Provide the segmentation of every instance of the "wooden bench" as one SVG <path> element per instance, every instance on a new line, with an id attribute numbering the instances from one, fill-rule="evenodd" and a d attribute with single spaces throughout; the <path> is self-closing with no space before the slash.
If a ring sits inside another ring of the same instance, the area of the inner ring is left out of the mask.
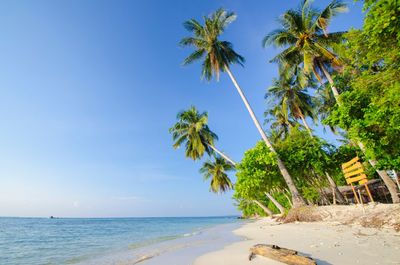
<path id="1" fill-rule="evenodd" d="M 362 199 L 361 197 L 359 198 L 357 194 L 353 185 L 353 183 L 358 182 L 359 185 L 365 184 L 364 185 L 371 202 L 375 202 L 374 201 L 371 194 L 367 184 L 368 180 L 366 175 L 364 171 L 364 167 L 363 166 L 359 160 L 359 157 L 356 157 L 351 160 L 350 161 L 343 164 L 342 165 L 342 170 L 346 179 L 347 184 L 350 184 L 357 202 L 359 204 Z"/>

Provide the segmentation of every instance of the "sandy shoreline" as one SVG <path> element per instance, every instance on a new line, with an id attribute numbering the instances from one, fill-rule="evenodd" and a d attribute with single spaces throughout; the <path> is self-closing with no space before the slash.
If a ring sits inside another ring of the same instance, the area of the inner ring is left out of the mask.
<path id="1" fill-rule="evenodd" d="M 241 221 L 227 224 L 222 224 L 207 228 L 203 230 L 199 233 L 185 238 L 181 238 L 149 246 L 140 250 L 140 253 L 137 253 L 137 257 L 145 258 L 141 262 L 137 263 L 133 261 L 115 264 L 118 265 L 132 265 L 136 264 L 143 265 L 187 265 L 192 264 L 196 258 L 207 253 L 221 249 L 225 246 L 233 243 L 234 242 L 238 242 L 243 239 L 232 232 L 241 227 Z"/>
<path id="2" fill-rule="evenodd" d="M 337 223 L 329 222 L 298 223 L 280 224 L 268 218 L 264 218 L 254 222 L 245 224 L 240 228 L 234 231 L 235 234 L 246 239 L 226 246 L 222 250 L 211 252 L 199 257 L 195 260 L 194 265 L 242 265 L 244 264 L 263 265 L 283 264 L 263 257 L 258 256 L 251 261 L 248 260 L 249 248 L 258 243 L 275 244 L 280 246 L 297 250 L 301 253 L 310 256 L 316 260 L 318 265 L 337 264 L 400 264 L 400 233 L 396 232 L 392 229 L 386 229 L 364 228 L 358 225 L 342 225 Z"/>

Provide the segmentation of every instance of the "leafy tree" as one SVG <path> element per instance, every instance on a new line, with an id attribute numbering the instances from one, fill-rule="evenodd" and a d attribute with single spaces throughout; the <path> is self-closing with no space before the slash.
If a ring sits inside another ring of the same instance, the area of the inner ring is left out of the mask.
<path id="1" fill-rule="evenodd" d="M 204 177 L 204 180 L 208 180 L 211 179 L 210 186 L 210 190 L 215 193 L 222 193 L 234 188 L 230 179 L 227 174 L 227 172 L 234 170 L 234 166 L 223 158 L 217 155 L 214 160 L 215 161 L 208 160 L 205 162 L 200 170 Z"/>
<path id="2" fill-rule="evenodd" d="M 281 63 L 282 67 L 293 67 L 302 64 L 305 74 L 313 73 L 316 78 L 321 82 L 323 76 L 328 80 L 331 85 L 332 92 L 336 98 L 339 94 L 334 84 L 329 69 L 334 68 L 338 69 L 342 67 L 342 63 L 332 51 L 332 46 L 342 40 L 343 32 L 327 33 L 327 28 L 332 18 L 338 14 L 347 10 L 346 4 L 339 0 L 334 0 L 326 7 L 321 12 L 311 6 L 311 0 L 303 0 L 299 8 L 286 11 L 279 19 L 281 27 L 269 33 L 263 40 L 263 46 L 268 46 L 272 44 L 277 47 L 281 47 L 285 49 L 270 61 Z"/>
<path id="3" fill-rule="evenodd" d="M 272 153 L 276 153 L 273 147 L 262 128 L 243 92 L 232 73 L 229 67 L 233 64 L 243 65 L 245 59 L 233 50 L 233 45 L 227 41 L 221 41 L 219 38 L 227 26 L 236 19 L 236 15 L 232 12 L 228 12 L 223 9 L 219 9 L 207 17 L 203 17 L 203 24 L 194 19 L 189 20 L 184 23 L 184 27 L 194 35 L 182 39 L 180 43 L 184 46 L 194 47 L 195 51 L 188 56 L 184 61 L 185 65 L 198 60 L 203 60 L 202 67 L 202 77 L 210 80 L 215 76 L 218 81 L 220 72 L 226 72 L 229 76 L 242 99 L 250 115 L 262 138 Z M 292 194 L 293 200 L 295 206 L 300 206 L 305 204 L 282 160 L 276 155 L 277 163 L 280 171 L 288 186 Z"/>
<path id="4" fill-rule="evenodd" d="M 400 3 L 396 1 L 379 0 L 381 1 L 366 1 L 365 6 L 368 11 L 363 26 L 363 30 L 353 30 L 346 34 L 346 42 L 336 48 L 346 65 L 344 73 L 338 76 L 338 84 L 344 92 L 340 95 L 340 105 L 333 108 L 324 123 L 333 126 L 337 126 L 347 131 L 350 139 L 361 143 L 367 157 L 377 169 L 382 169 L 377 171 L 390 191 L 393 202 L 399 203 L 400 199 L 397 194 L 397 189 L 395 184 L 383 169 L 391 169 L 400 170 L 400 143 L 398 139 L 400 132 L 400 42 L 399 26 Z M 340 80 L 347 80 L 347 82 L 340 82 Z"/>
<path id="5" fill-rule="evenodd" d="M 384 57 L 386 64 L 390 65 L 393 63 L 393 67 L 398 67 L 400 54 L 398 52 L 398 48 L 400 45 L 400 35 L 399 31 L 400 25 L 400 5 L 399 1 L 393 0 L 365 0 L 364 9 L 368 11 L 366 15 L 363 27 L 363 35 L 369 40 L 365 43 L 370 50 L 367 57 L 363 59 L 371 64 L 378 62 Z"/>
<path id="6" fill-rule="evenodd" d="M 285 159 L 288 169 L 293 177 L 297 187 L 301 190 L 302 196 L 312 203 L 319 203 L 323 195 L 322 188 L 330 185 L 324 176 L 327 171 L 338 184 L 345 184 L 345 179 L 341 171 L 340 165 L 360 153 L 358 148 L 347 145 L 344 145 L 339 148 L 329 144 L 317 137 L 312 137 L 305 131 L 301 130 L 297 127 L 294 127 L 289 130 L 287 137 L 283 139 L 279 139 L 274 146 L 280 156 Z M 265 202 L 265 196 L 264 192 L 272 192 L 277 200 L 287 208 L 291 208 L 282 192 L 286 187 L 286 185 L 279 176 L 279 172 L 274 159 L 274 154 L 270 152 L 263 142 L 259 141 L 254 148 L 248 150 L 237 167 L 235 190 L 234 197 L 237 201 L 244 200 L 250 201 L 256 199 Z M 239 209 L 244 210 L 240 207 L 246 207 L 246 211 L 249 212 L 254 209 L 246 204 L 238 204 Z M 270 204 L 265 204 L 271 209 L 276 209 Z"/>
<path id="7" fill-rule="evenodd" d="M 285 188 L 287 186 L 281 177 L 278 167 L 276 163 L 275 154 L 271 152 L 264 142 L 260 141 L 256 145 L 255 147 L 246 151 L 242 160 L 237 166 L 237 180 L 235 184 L 235 188 L 233 197 L 238 203 L 238 208 L 247 216 L 255 214 L 259 214 L 263 215 L 265 214 L 261 209 L 261 208 L 253 203 L 256 200 L 265 205 L 272 210 L 274 206 L 268 204 L 264 192 L 268 192 L 279 187 Z M 280 203 L 290 208 L 286 201 L 280 201 Z"/>

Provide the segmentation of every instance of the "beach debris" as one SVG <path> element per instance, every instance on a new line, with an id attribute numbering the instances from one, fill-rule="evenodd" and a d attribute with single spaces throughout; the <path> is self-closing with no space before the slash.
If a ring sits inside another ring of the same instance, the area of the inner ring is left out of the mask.
<path id="1" fill-rule="evenodd" d="M 312 258 L 300 255 L 296 250 L 286 249 L 288 248 L 282 248 L 276 245 L 262 244 L 255 244 L 250 250 L 249 260 L 251 261 L 255 255 L 260 255 L 280 262 L 291 265 L 315 265 L 317 264 Z"/>

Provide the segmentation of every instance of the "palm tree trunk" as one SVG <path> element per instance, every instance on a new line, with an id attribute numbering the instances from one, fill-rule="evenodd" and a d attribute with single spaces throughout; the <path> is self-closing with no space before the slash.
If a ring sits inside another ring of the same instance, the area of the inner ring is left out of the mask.
<path id="1" fill-rule="evenodd" d="M 347 203 L 346 202 L 343 195 L 338 188 L 336 184 L 327 172 L 325 172 L 328 180 L 332 189 L 335 194 L 331 194 L 336 197 L 334 198 L 337 199 L 339 203 L 343 204 Z M 314 137 L 302 112 L 300 110 L 300 116 L 303 123 L 303 124 L 309 133 L 311 137 Z"/>
<path id="2" fill-rule="evenodd" d="M 338 101 L 339 94 L 337 89 L 334 85 L 333 79 L 332 78 L 330 74 L 322 63 L 319 63 L 320 66 L 324 74 L 331 86 L 331 89 L 333 93 L 337 103 L 340 105 L 340 103 Z"/>
<path id="3" fill-rule="evenodd" d="M 313 137 L 312 132 L 302 112 L 300 110 L 300 117 L 303 123 L 303 124 L 309 133 L 311 137 Z"/>
<path id="4" fill-rule="evenodd" d="M 226 72 L 227 72 L 239 94 L 245 105 L 251 117 L 261 136 L 265 143 L 272 153 L 277 154 L 275 150 L 270 142 L 267 137 L 255 115 L 242 90 L 227 65 L 224 66 Z M 290 175 L 281 159 L 277 155 L 277 163 L 280 171 L 292 195 L 292 199 L 294 207 L 302 206 L 306 204 L 304 200 L 298 191 Z"/>
<path id="5" fill-rule="evenodd" d="M 272 216 L 273 214 L 273 212 L 268 208 L 258 201 L 257 200 L 253 200 L 253 202 L 257 204 L 260 208 L 262 208 L 265 213 L 269 216 Z"/>
<path id="6" fill-rule="evenodd" d="M 208 144 L 208 146 L 222 157 L 227 161 L 233 165 L 234 166 L 236 166 L 236 163 L 226 155 L 222 152 L 220 151 L 214 146 L 210 144 Z"/>
<path id="7" fill-rule="evenodd" d="M 325 172 L 326 174 L 326 176 L 329 182 L 333 192 L 332 195 L 333 196 L 335 196 L 335 199 L 341 204 L 346 204 L 346 201 L 343 195 L 338 188 L 336 184 L 329 174 L 330 173 Z"/>
<path id="8" fill-rule="evenodd" d="M 385 170 L 380 170 L 376 169 L 376 167 L 377 161 L 372 159 L 371 159 L 368 161 L 376 171 L 383 181 L 388 189 L 392 199 L 393 204 L 394 203 L 400 203 L 400 199 L 397 192 L 397 188 L 395 183 L 394 182 L 390 177 Z M 365 149 L 364 145 L 360 142 L 358 142 L 358 145 L 363 152 L 365 153 Z"/>
<path id="9" fill-rule="evenodd" d="M 393 173 L 395 177 L 395 181 L 400 191 L 399 173 L 398 175 L 397 171 L 393 170 Z"/>
<path id="10" fill-rule="evenodd" d="M 274 204 L 279 210 L 281 214 L 284 214 L 285 212 L 285 208 L 274 198 L 269 194 L 271 193 L 265 192 L 265 194 Z"/>
<path id="11" fill-rule="evenodd" d="M 284 192 L 288 190 L 286 188 L 285 191 L 282 192 L 283 194 L 286 198 L 287 199 L 290 206 L 293 207 L 293 205 L 289 197 L 286 193 L 287 192 Z"/>

